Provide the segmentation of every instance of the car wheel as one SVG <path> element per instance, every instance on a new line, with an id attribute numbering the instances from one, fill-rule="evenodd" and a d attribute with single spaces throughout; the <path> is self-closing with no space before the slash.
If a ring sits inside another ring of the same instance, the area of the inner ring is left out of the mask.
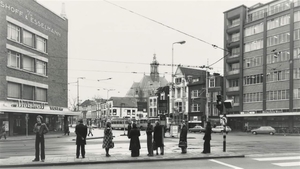
<path id="1" fill-rule="evenodd" d="M 270 135 L 274 135 L 274 133 L 272 132 L 270 132 Z"/>
<path id="2" fill-rule="evenodd" d="M 257 134 L 254 130 L 254 132 L 251 133 L 255 135 Z"/>

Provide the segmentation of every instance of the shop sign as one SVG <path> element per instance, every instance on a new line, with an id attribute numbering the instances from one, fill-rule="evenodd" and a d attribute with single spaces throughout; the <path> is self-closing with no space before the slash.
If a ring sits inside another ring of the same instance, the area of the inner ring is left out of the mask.
<path id="1" fill-rule="evenodd" d="M 45 106 L 44 103 L 39 103 L 27 101 L 22 100 L 18 100 L 18 102 L 16 103 L 11 104 L 11 107 L 28 108 L 31 109 L 44 109 Z"/>
<path id="2" fill-rule="evenodd" d="M 62 107 L 54 106 L 49 106 L 50 110 L 52 110 L 63 111 L 63 108 Z"/>

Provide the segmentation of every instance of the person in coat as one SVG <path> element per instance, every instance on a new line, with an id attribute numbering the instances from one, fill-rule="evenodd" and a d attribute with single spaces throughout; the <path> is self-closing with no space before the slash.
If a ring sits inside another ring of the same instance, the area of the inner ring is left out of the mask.
<path id="1" fill-rule="evenodd" d="M 132 128 L 132 122 L 130 120 L 128 123 L 127 131 L 127 135 L 130 140 L 130 132 Z M 124 134 L 125 134 L 125 133 L 124 132 Z"/>
<path id="2" fill-rule="evenodd" d="M 70 133 L 68 124 L 67 123 L 65 124 L 64 135 L 68 135 L 68 137 Z"/>
<path id="3" fill-rule="evenodd" d="M 179 147 L 181 147 L 182 152 L 180 153 L 184 154 L 187 153 L 187 127 L 185 123 L 185 121 L 183 121 L 182 126 L 182 130 L 181 128 L 179 143 Z"/>
<path id="4" fill-rule="evenodd" d="M 80 148 L 81 150 L 81 154 L 82 158 L 85 158 L 85 149 L 87 133 L 87 125 L 86 127 L 83 123 L 83 121 L 81 118 L 78 122 L 80 123 L 75 127 L 75 132 L 77 136 L 76 137 L 76 146 L 77 144 L 76 153 L 76 158 L 79 158 L 80 152 Z"/>
<path id="5" fill-rule="evenodd" d="M 1 139 L 3 135 L 6 140 L 6 133 L 5 128 L 5 124 L 3 124 L 0 130 L 1 130 L 0 133 L 0 139 Z"/>
<path id="6" fill-rule="evenodd" d="M 156 126 L 154 128 L 154 143 L 153 143 L 154 145 L 153 146 L 156 151 L 156 155 L 158 155 L 158 148 L 160 148 L 161 155 L 164 155 L 164 151 L 163 136 L 163 129 L 161 125 L 160 125 L 158 121 L 154 122 L 156 123 Z"/>
<path id="7" fill-rule="evenodd" d="M 140 135 L 140 131 L 137 127 L 135 123 L 133 123 L 132 128 L 129 134 L 130 138 L 130 143 L 129 150 L 131 150 L 131 157 L 138 157 L 140 154 L 140 147 L 141 149 L 139 137 Z"/>
<path id="8" fill-rule="evenodd" d="M 148 121 L 148 124 L 146 130 L 147 138 L 147 142 L 148 156 L 153 156 L 153 147 L 152 140 L 153 126 L 152 126 L 150 121 Z"/>
<path id="9" fill-rule="evenodd" d="M 104 135 L 102 148 L 105 148 L 106 152 L 106 157 L 110 157 L 109 150 L 110 148 L 114 148 L 113 137 L 111 126 L 111 123 L 109 122 L 108 121 L 104 130 Z"/>
<path id="10" fill-rule="evenodd" d="M 38 114 L 37 119 L 36 117 L 37 122 L 34 127 L 33 131 L 36 135 L 35 144 L 35 158 L 32 162 L 39 161 L 39 146 L 41 143 L 41 161 L 44 162 L 45 158 L 45 145 L 44 134 L 45 134 L 49 131 L 47 126 L 44 122 L 43 124 L 43 117 L 39 115 Z"/>
<path id="11" fill-rule="evenodd" d="M 205 133 L 205 134 L 203 138 L 204 142 L 204 146 L 203 146 L 204 148 L 202 152 L 203 153 L 210 153 L 210 148 L 211 132 L 212 132 L 211 123 L 209 122 L 208 121 L 206 126 Z"/>

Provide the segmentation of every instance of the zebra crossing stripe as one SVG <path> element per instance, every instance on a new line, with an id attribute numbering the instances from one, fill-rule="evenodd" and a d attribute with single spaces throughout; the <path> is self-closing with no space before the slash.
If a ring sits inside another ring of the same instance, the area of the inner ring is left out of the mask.
<path id="1" fill-rule="evenodd" d="M 277 163 L 272 163 L 272 164 L 283 167 L 299 166 L 300 166 L 300 161 L 296 162 L 291 162 Z"/>
<path id="2" fill-rule="evenodd" d="M 300 156 L 293 156 L 289 157 L 278 157 L 264 158 L 253 158 L 254 160 L 261 161 L 273 161 L 288 160 L 296 160 L 296 159 L 300 160 Z"/>
<path id="3" fill-rule="evenodd" d="M 244 169 L 242 168 L 228 164 L 223 162 L 212 159 L 208 160 L 211 161 L 225 166 L 235 169 Z"/>

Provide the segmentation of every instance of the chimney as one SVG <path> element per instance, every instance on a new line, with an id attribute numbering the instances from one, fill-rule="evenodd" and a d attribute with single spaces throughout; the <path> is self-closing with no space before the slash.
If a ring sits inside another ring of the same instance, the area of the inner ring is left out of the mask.
<path id="1" fill-rule="evenodd" d="M 67 19 L 65 8 L 65 3 L 62 3 L 62 8 L 61 15 L 59 15 L 63 18 Z"/>

